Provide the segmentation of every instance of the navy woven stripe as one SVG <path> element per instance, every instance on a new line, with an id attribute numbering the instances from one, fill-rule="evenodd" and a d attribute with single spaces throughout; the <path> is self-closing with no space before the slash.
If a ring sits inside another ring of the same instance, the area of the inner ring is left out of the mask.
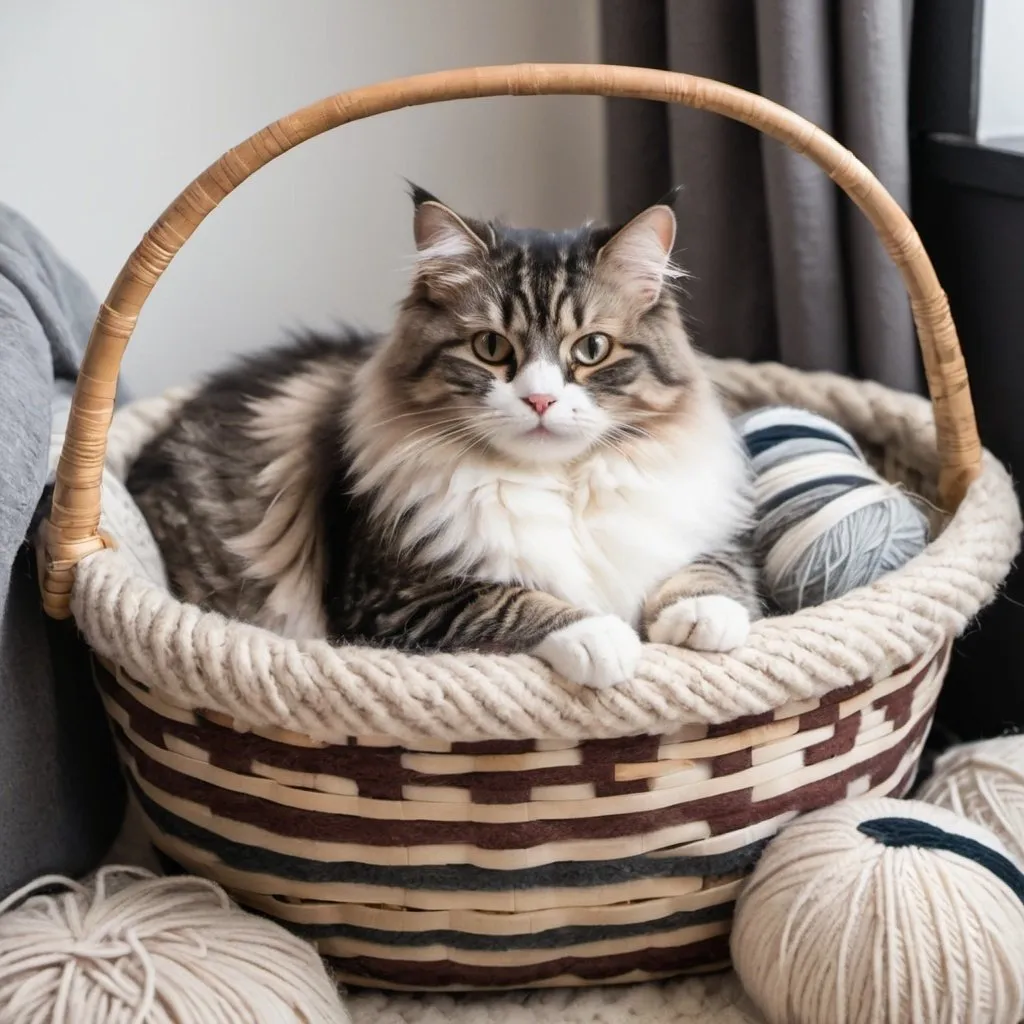
<path id="1" fill-rule="evenodd" d="M 842 434 L 803 424 L 784 423 L 761 428 L 744 435 L 743 439 L 751 458 L 782 442 L 793 439 L 817 439 L 836 443 L 841 445 L 852 454 L 860 458 L 860 454 Z"/>
<path id="2" fill-rule="evenodd" d="M 869 479 L 862 476 L 844 475 L 812 478 L 773 495 L 758 505 L 758 511 L 762 516 L 778 508 L 786 502 L 809 492 L 830 486 L 841 487 L 844 493 L 866 486 L 876 484 L 877 480 Z"/>
<path id="3" fill-rule="evenodd" d="M 996 851 L 973 839 L 946 831 L 932 824 L 909 818 L 892 817 L 875 819 L 863 822 L 857 827 L 860 832 L 890 847 L 914 847 L 946 851 L 968 859 L 988 870 L 1006 884 L 1020 900 L 1024 903 L 1024 875 L 1012 861 Z"/>
<path id="4" fill-rule="evenodd" d="M 467 865 L 395 867 L 349 862 L 326 862 L 282 854 L 228 840 L 187 821 L 162 808 L 143 793 L 129 773 L 129 781 L 147 816 L 166 834 L 180 838 L 202 850 L 214 853 L 223 864 L 239 870 L 264 873 L 280 878 L 311 883 L 345 883 L 433 891 L 500 891 L 542 888 L 580 888 L 620 884 L 651 878 L 715 876 L 748 871 L 759 857 L 768 840 L 762 840 L 726 854 L 697 857 L 635 857 L 616 860 L 561 862 L 528 869 L 496 870 Z"/>
<path id="5" fill-rule="evenodd" d="M 257 908 L 247 907 L 247 911 L 286 925 L 289 930 L 311 941 L 333 938 L 345 938 L 398 947 L 420 948 L 438 944 L 457 949 L 492 952 L 519 950 L 555 950 L 599 941 L 622 939 L 657 934 L 700 925 L 730 920 L 734 913 L 734 900 L 691 911 L 682 911 L 653 920 L 622 925 L 566 926 L 529 934 L 509 935 L 486 935 L 448 930 L 406 932 L 369 928 L 347 924 L 312 925 L 285 921 Z M 189 874 L 187 870 L 172 859 L 161 853 L 159 859 L 165 874 Z"/>

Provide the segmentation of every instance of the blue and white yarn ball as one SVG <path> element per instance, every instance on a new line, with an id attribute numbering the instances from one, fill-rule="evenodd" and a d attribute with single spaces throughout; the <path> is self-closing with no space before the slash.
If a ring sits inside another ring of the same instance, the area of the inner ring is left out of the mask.
<path id="1" fill-rule="evenodd" d="M 828 601 L 902 566 L 927 546 L 930 531 L 927 518 L 902 489 L 884 480 L 869 466 L 852 435 L 828 419 L 795 407 L 768 407 L 742 414 L 734 422 L 746 446 L 753 467 L 756 508 L 754 539 L 766 595 L 784 613 Z"/>

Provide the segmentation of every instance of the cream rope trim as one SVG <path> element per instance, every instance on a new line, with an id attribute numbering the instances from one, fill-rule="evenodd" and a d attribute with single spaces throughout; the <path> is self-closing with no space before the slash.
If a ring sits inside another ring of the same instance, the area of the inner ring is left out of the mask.
<path id="1" fill-rule="evenodd" d="M 419 656 L 357 647 L 334 648 L 322 641 L 295 641 L 185 605 L 134 573 L 125 556 L 107 549 L 80 562 L 71 601 L 75 619 L 92 647 L 179 706 L 214 710 L 257 728 L 279 727 L 332 743 L 354 735 L 388 736 L 407 743 L 426 737 L 465 741 L 492 738 L 602 738 L 645 733 L 669 734 L 685 723 L 721 724 L 742 716 L 759 714 L 870 678 L 878 680 L 940 647 L 992 599 L 1018 550 L 1021 520 L 1015 492 L 1005 469 L 987 452 L 981 473 L 943 533 L 903 569 L 826 605 L 755 623 L 748 645 L 730 655 L 709 655 L 649 644 L 632 683 L 602 692 L 569 686 L 536 659 L 472 654 Z M 899 460 L 933 478 L 937 463 L 931 414 L 924 400 L 827 374 L 803 374 L 774 365 L 712 364 L 712 373 L 727 396 L 744 406 L 781 402 L 799 404 L 833 417 L 863 441 L 886 445 Z M 127 412 L 122 428 L 111 432 L 111 446 L 140 443 Z M 151 403 L 146 416 L 136 418 L 140 430 L 159 420 Z"/>

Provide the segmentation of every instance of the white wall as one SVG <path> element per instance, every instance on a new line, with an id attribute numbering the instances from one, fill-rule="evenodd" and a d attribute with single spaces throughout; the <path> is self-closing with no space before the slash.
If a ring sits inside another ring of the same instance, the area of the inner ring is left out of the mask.
<path id="1" fill-rule="evenodd" d="M 183 186 L 226 149 L 279 116 L 329 93 L 401 75 L 465 65 L 529 60 L 594 61 L 598 52 L 597 0 L 75 0 L 0 0 L 0 199 L 35 221 L 102 296 L 143 232 Z M 286 155 L 250 179 L 208 219 L 171 265 L 143 311 L 124 368 L 135 394 L 151 393 L 223 362 L 228 352 L 255 348 L 279 339 L 282 328 L 344 319 L 382 328 L 402 291 L 411 248 L 410 209 L 402 176 L 408 176 L 468 213 L 496 213 L 539 226 L 567 226 L 604 213 L 601 101 L 574 97 L 475 100 L 398 112 L 341 128 Z"/>
<path id="2" fill-rule="evenodd" d="M 979 98 L 979 114 L 978 137 L 985 140 L 994 138 L 1024 134 L 1024 0 L 984 0 Z"/>

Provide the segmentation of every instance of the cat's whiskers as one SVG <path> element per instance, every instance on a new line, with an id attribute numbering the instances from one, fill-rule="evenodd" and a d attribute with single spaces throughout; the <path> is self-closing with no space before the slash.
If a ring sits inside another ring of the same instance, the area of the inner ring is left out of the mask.
<path id="1" fill-rule="evenodd" d="M 422 408 L 393 416 L 365 425 L 365 429 L 378 429 L 404 419 L 414 417 L 431 416 L 437 410 Z M 476 405 L 468 404 L 463 406 L 447 406 L 445 412 L 451 412 L 464 411 L 468 413 L 475 413 L 486 412 Z M 449 422 L 453 420 L 445 420 L 441 421 L 432 421 L 432 423 L 442 423 Z"/>
<path id="2" fill-rule="evenodd" d="M 476 425 L 468 421 L 463 421 L 457 425 L 430 435 L 413 440 L 410 434 L 397 450 L 399 454 L 413 458 L 421 458 L 424 454 L 441 447 L 449 441 L 457 440 L 478 430 Z"/>

